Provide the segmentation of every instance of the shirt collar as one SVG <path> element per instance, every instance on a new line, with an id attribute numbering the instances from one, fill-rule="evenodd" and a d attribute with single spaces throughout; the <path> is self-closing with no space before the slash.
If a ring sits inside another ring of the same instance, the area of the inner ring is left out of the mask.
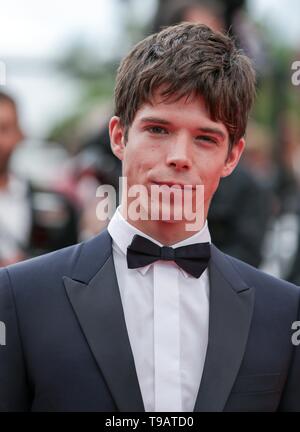
<path id="1" fill-rule="evenodd" d="M 164 246 L 160 242 L 154 239 L 150 236 L 144 233 L 129 223 L 123 216 L 120 211 L 121 205 L 119 205 L 107 227 L 107 229 L 113 240 L 113 248 L 118 252 L 126 256 L 127 252 L 127 248 L 131 243 L 134 235 L 137 234 L 146 238 L 147 238 L 159 246 Z M 173 248 L 184 246 L 196 243 L 202 243 L 207 242 L 211 243 L 211 238 L 207 223 L 207 219 L 202 229 L 190 237 L 172 245 Z M 143 276 L 153 264 L 148 265 L 137 269 Z M 180 268 L 179 268 L 184 276 L 188 277 L 192 276 Z"/>

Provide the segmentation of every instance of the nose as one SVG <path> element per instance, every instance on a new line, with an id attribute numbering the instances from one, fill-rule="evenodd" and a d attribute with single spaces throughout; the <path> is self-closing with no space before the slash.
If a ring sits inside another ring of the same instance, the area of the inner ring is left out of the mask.
<path id="1" fill-rule="evenodd" d="M 184 170 L 188 170 L 192 165 L 191 157 L 190 152 L 190 146 L 189 137 L 181 135 L 177 137 L 171 142 L 168 148 L 167 160 L 166 161 L 168 166 L 175 169 L 179 171 Z"/>

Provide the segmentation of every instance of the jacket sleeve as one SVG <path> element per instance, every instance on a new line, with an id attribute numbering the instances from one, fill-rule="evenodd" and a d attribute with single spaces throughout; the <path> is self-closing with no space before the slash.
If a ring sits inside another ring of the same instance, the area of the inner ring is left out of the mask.
<path id="1" fill-rule="evenodd" d="M 15 306 L 13 293 L 7 269 L 0 269 L 0 412 L 19 411 L 26 411 L 30 410 L 29 386 L 27 382 L 26 371 L 22 346 L 18 324 L 17 312 Z"/>

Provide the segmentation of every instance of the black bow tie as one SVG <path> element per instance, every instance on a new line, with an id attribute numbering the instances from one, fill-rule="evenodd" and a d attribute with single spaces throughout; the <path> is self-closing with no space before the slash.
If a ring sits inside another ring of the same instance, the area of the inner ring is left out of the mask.
<path id="1" fill-rule="evenodd" d="M 198 243 L 180 247 L 174 248 L 167 246 L 159 246 L 148 239 L 139 235 L 134 235 L 132 242 L 127 249 L 127 260 L 128 268 L 132 269 L 135 268 L 143 267 L 158 260 L 170 260 L 175 261 L 177 265 L 194 277 L 199 278 L 207 267 L 210 257 L 210 243 Z"/>

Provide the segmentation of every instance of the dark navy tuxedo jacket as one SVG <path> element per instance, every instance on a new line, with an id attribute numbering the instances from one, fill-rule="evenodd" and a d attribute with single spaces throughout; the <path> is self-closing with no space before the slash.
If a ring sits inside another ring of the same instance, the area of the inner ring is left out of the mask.
<path id="1" fill-rule="evenodd" d="M 0 270 L 0 320 L 6 325 L 6 346 L 0 346 L 0 411 L 120 411 L 137 412 L 144 411 L 144 407 L 126 326 L 112 255 L 111 237 L 106 229 L 89 241 Z M 291 343 L 292 323 L 300 320 L 299 313 L 300 289 L 293 285 L 265 274 L 240 261 L 226 255 L 212 245 L 212 254 L 209 266 L 210 290 L 209 339 L 203 375 L 193 411 L 300 411 L 300 348 Z"/>

